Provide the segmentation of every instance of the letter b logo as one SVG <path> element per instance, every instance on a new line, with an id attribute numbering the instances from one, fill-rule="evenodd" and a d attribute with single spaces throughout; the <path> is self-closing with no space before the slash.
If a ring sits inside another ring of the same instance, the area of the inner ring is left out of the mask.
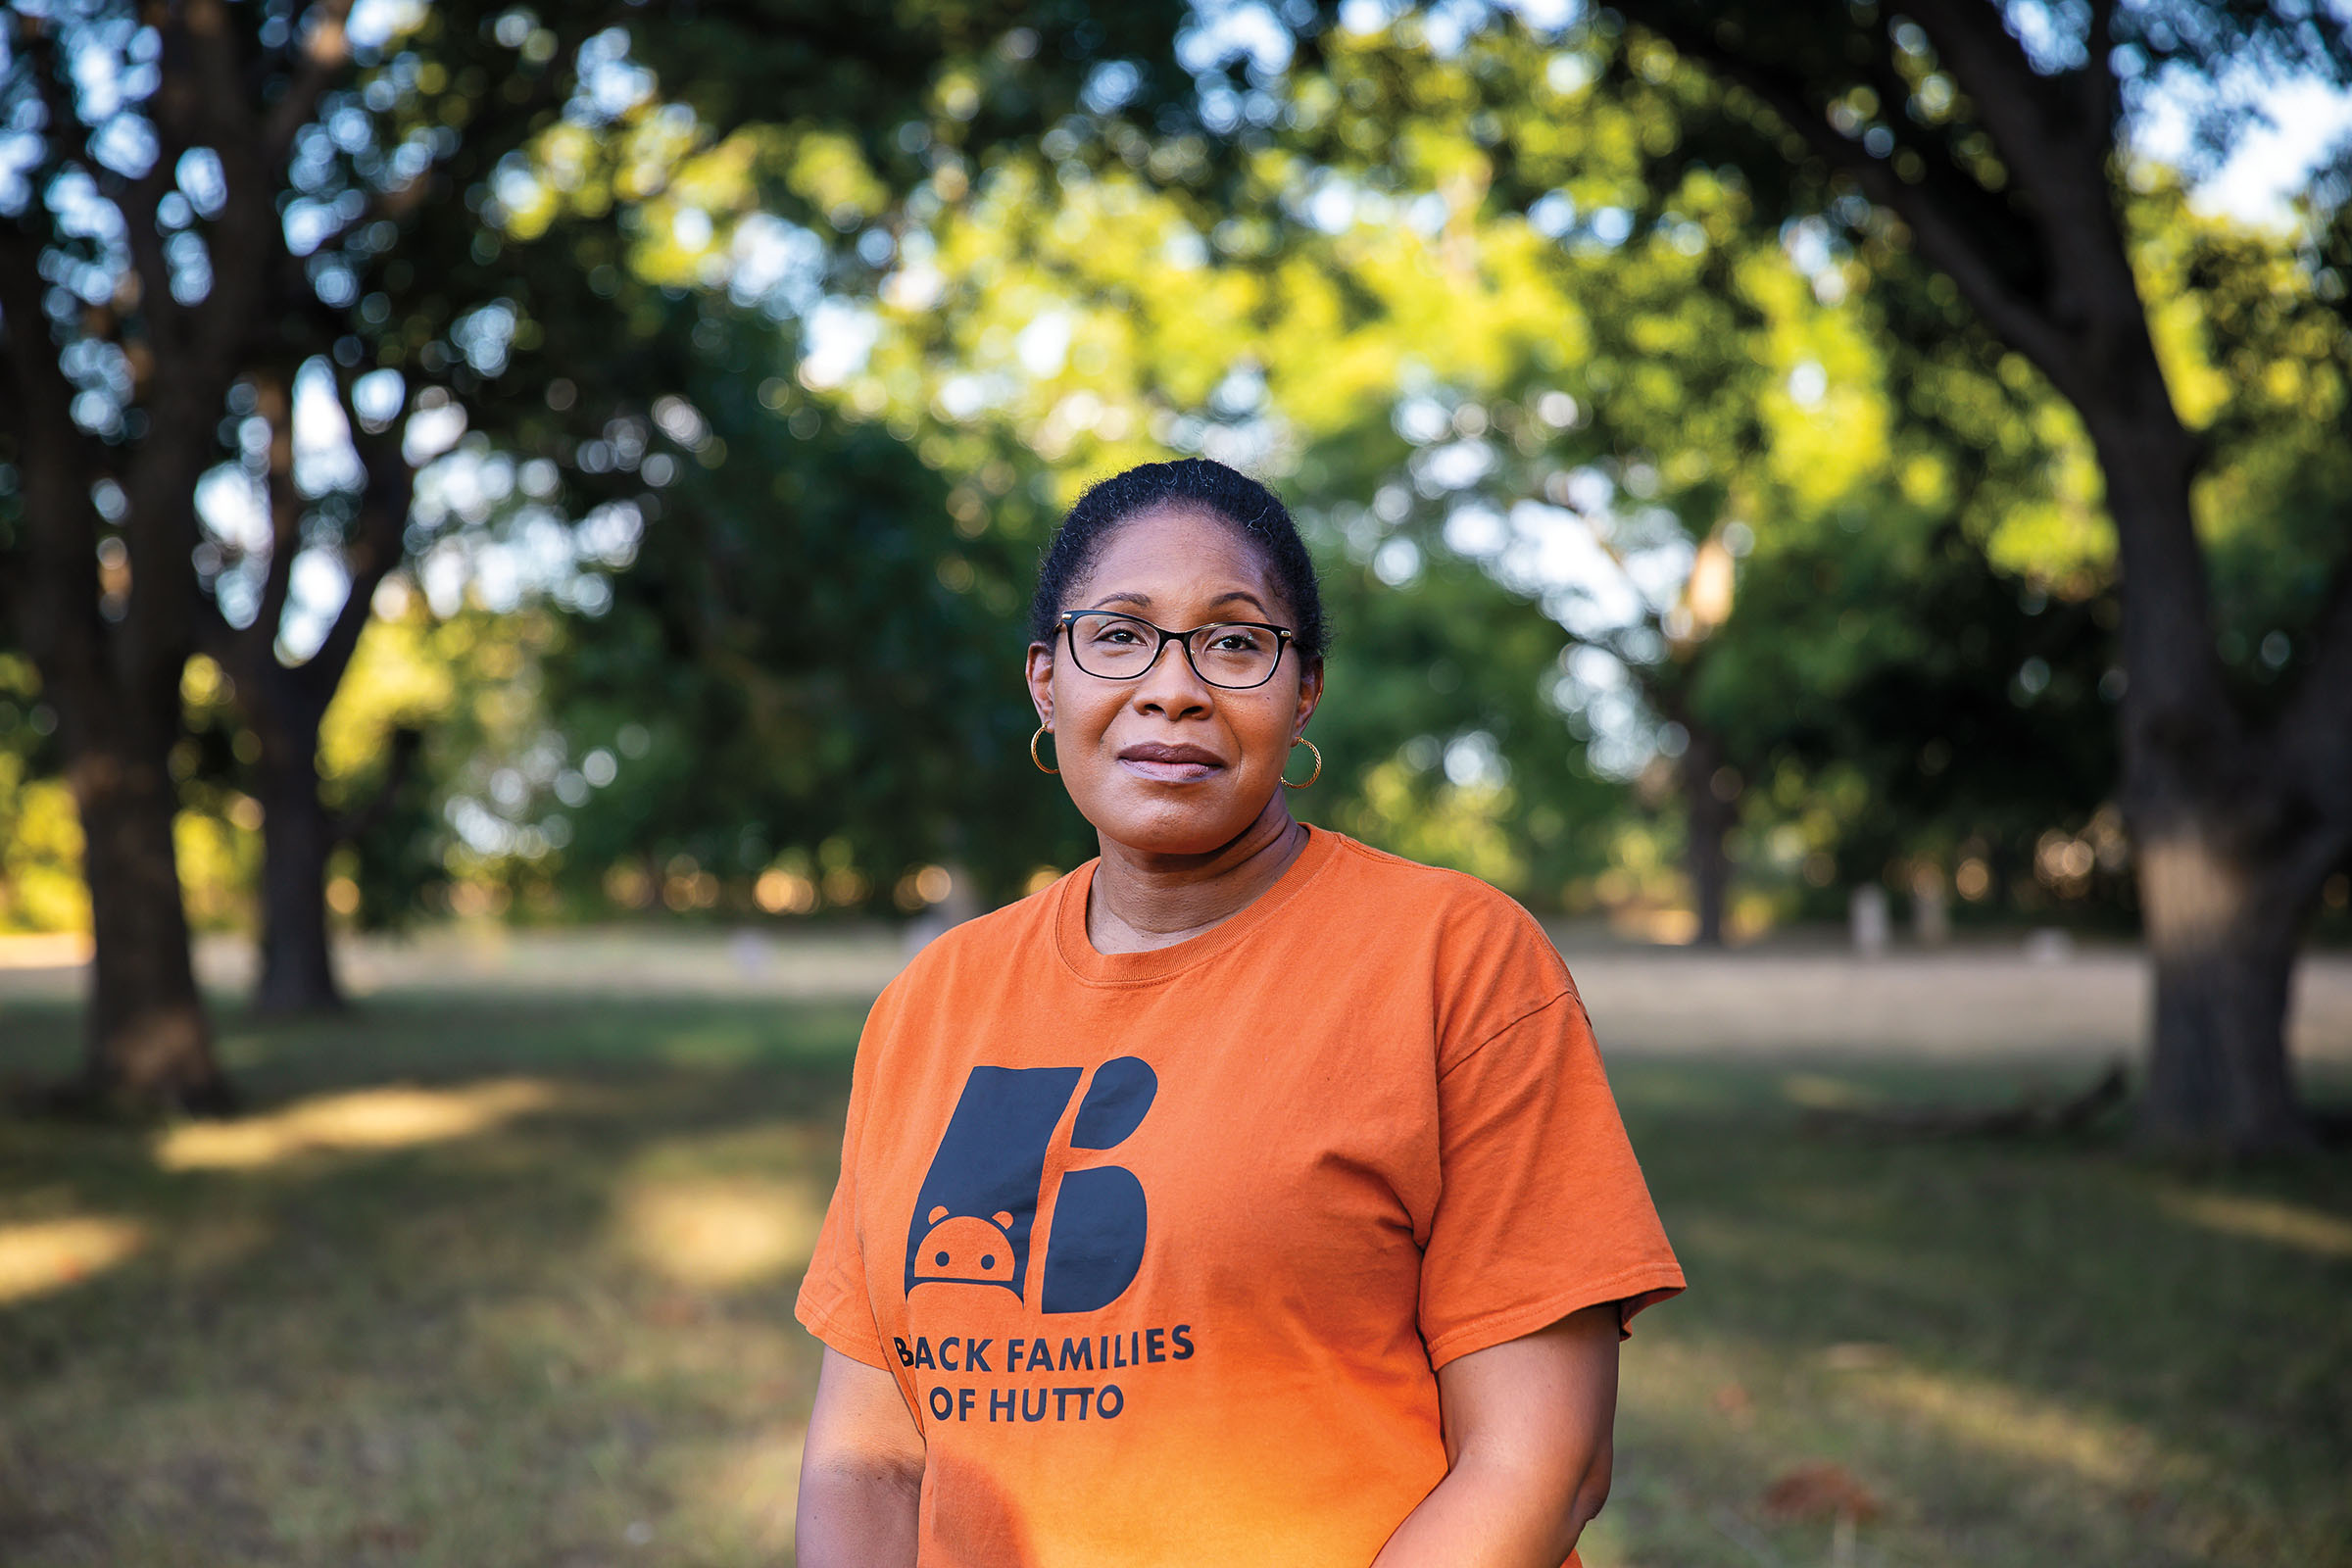
<path id="1" fill-rule="evenodd" d="M 930 1281 L 999 1285 L 1025 1299 L 1031 1245 L 1050 1144 L 1081 1075 L 1079 1068 L 973 1067 L 922 1185 L 909 1222 L 906 1289 Z M 1108 1304 L 1130 1286 L 1141 1266 L 1148 1231 L 1148 1204 L 1141 1182 L 1125 1167 L 1103 1164 L 1068 1170 L 1062 1178 L 1041 1286 L 1041 1309 L 1048 1314 L 1092 1311 Z M 1068 1143 L 1073 1151 L 1108 1151 L 1126 1140 L 1141 1125 L 1156 1094 L 1156 1075 L 1142 1059 L 1126 1055 L 1097 1067 L 1075 1118 Z"/>

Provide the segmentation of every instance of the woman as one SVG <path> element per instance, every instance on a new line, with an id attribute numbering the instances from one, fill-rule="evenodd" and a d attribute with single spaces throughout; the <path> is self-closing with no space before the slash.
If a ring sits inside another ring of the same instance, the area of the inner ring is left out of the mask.
<path id="1" fill-rule="evenodd" d="M 857 1058 L 840 1179 L 799 1302 L 800 1319 L 827 1345 L 805 1450 L 797 1546 L 803 1568 L 1243 1565 L 1276 1568 L 1557 1568 L 1606 1495 L 1619 1339 L 1627 1319 L 1683 1285 L 1623 1132 L 1576 993 L 1552 946 L 1515 903 L 1471 878 L 1395 858 L 1289 815 L 1283 765 L 1300 746 L 1299 788 L 1321 772 L 1304 731 L 1323 694 L 1321 611 L 1312 566 L 1285 509 L 1263 487 L 1222 465 L 1199 460 L 1138 467 L 1089 490 L 1062 525 L 1041 569 L 1027 677 L 1042 724 L 1031 751 L 1100 832 L 1101 858 L 929 946 L 874 1004 Z"/>

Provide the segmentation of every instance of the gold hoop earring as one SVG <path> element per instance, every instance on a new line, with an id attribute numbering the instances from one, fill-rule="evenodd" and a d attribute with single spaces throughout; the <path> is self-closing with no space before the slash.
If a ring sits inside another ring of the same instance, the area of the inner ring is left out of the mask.
<path id="1" fill-rule="evenodd" d="M 1052 731 L 1042 723 L 1032 737 L 1029 749 L 1033 762 L 1042 771 L 1049 774 L 1058 774 L 1058 766 L 1048 766 L 1039 756 L 1038 748 L 1040 740 Z"/>
<path id="2" fill-rule="evenodd" d="M 1286 778 L 1281 780 L 1285 787 L 1301 790 L 1312 786 L 1319 778 L 1322 767 L 1322 760 L 1319 751 L 1312 742 L 1300 736 L 1293 745 L 1303 745 L 1307 747 L 1313 760 L 1313 770 L 1307 780 L 1294 783 Z"/>

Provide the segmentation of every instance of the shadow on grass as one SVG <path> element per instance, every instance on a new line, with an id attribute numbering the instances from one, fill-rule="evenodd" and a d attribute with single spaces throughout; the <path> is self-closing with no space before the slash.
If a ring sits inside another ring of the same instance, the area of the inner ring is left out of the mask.
<path id="1" fill-rule="evenodd" d="M 1838 1465 L 1871 1492 L 1882 1516 L 1857 1534 L 1861 1560 L 1971 1563 L 2352 1563 L 2352 1162 L 2336 1156 L 2230 1175 L 2187 1173 L 2132 1155 L 2113 1135 L 2060 1141 L 1907 1140 L 1805 1133 L 1803 1112 L 1830 1101 L 1996 1103 L 2015 1095 L 2018 1071 L 1717 1063 L 1625 1064 L 1614 1073 L 1637 1148 L 1692 1284 L 1689 1295 L 1642 1321 L 1627 1350 L 1619 1486 L 1592 1557 L 1683 1563 L 1817 1562 L 1830 1552 L 1831 1523 L 1772 1524 L 1756 1504 L 1769 1480 L 1814 1460 Z"/>
<path id="2" fill-rule="evenodd" d="M 791 1298 L 832 1180 L 857 1007 L 402 996 L 334 1021 L 260 1026 L 227 1015 L 221 1046 L 258 1114 L 218 1136 L 0 1123 L 0 1562 L 85 1563 L 750 1564 L 787 1561 L 798 1441 L 818 1352 L 790 1319 Z M 2147 1165 L 2102 1143 L 1864 1142 L 1803 1133 L 1805 1107 L 1874 1099 L 1995 1102 L 2016 1090 L 2016 1070 L 1631 1059 L 1615 1071 L 1630 1128 L 1694 1288 L 1642 1320 L 1626 1353 L 1617 1494 L 1587 1547 L 1591 1563 L 1816 1563 L 1831 1554 L 1832 1522 L 1767 1516 L 1766 1488 L 1807 1462 L 1838 1465 L 1876 1505 L 1849 1544 L 1855 1562 L 2350 1564 L 2352 1164 L 2339 1158 L 2224 1177 Z M 12 1006 L 0 1074 L 70 1060 L 72 1015 Z"/>
<path id="3" fill-rule="evenodd" d="M 833 1175 L 858 1009 L 516 999 L 489 1006 L 404 997 L 333 1021 L 257 1027 L 227 1016 L 221 1046 L 256 1112 L 243 1123 L 139 1132 L 43 1124 L 0 1124 L 0 1560 L 10 1564 L 430 1563 L 775 1562 L 788 1558 L 793 1474 L 817 1350 L 791 1321 L 790 1300 Z M 71 1039 L 72 1018 L 13 1011 L 7 1070 Z M 106 1226 L 132 1245 L 85 1261 L 72 1250 Z"/>

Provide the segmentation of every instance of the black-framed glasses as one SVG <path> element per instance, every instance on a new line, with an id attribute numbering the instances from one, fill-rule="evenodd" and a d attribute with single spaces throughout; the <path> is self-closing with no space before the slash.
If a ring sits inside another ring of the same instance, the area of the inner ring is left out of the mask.
<path id="1" fill-rule="evenodd" d="M 1167 630 L 1133 614 L 1113 611 L 1088 610 L 1063 612 L 1058 621 L 1079 670 L 1101 678 L 1119 680 L 1139 678 L 1154 665 L 1169 642 L 1180 644 L 1194 672 L 1206 684 L 1229 690 L 1249 690 L 1270 681 L 1294 633 L 1290 628 L 1266 623 L 1236 621 L 1210 623 L 1182 632 Z"/>

